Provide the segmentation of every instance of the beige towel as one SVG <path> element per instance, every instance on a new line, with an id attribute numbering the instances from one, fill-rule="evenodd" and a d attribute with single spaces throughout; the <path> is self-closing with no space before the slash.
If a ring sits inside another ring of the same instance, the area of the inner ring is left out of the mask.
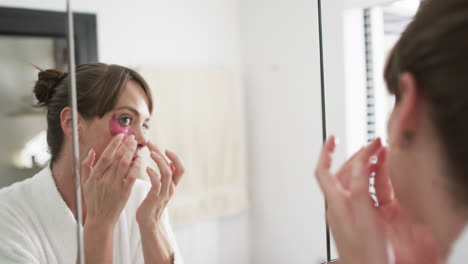
<path id="1" fill-rule="evenodd" d="M 175 224 L 185 224 L 197 220 L 234 214 L 244 210 L 248 204 L 246 172 L 246 159 L 243 115 L 241 109 L 241 93 L 233 72 L 223 67 L 208 66 L 204 67 L 174 67 L 140 66 L 135 69 L 142 74 L 152 88 L 155 105 L 149 136 L 152 141 L 162 149 L 169 149 L 177 153 L 183 159 L 186 169 L 186 173 L 170 205 L 171 220 Z M 142 161 L 149 163 L 148 157 Z"/>

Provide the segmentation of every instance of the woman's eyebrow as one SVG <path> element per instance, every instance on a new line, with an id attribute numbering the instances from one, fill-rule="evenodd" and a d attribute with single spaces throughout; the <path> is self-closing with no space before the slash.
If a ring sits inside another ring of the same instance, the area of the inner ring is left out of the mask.
<path id="1" fill-rule="evenodd" d="M 138 117 L 141 116 L 139 112 L 135 108 L 128 106 L 120 106 L 122 107 L 118 107 L 115 109 L 113 110 L 119 110 L 124 109 L 128 110 Z M 150 118 L 149 117 L 145 119 L 145 123 L 147 120 L 148 122 Z"/>

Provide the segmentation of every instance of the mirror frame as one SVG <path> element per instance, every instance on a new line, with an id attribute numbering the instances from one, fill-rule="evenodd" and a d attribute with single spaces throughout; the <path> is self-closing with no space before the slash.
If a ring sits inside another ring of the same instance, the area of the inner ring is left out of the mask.
<path id="1" fill-rule="evenodd" d="M 21 36 L 56 37 L 60 37 L 66 39 L 67 35 L 66 20 L 66 12 L 49 11 L 32 9 L 10 8 L 0 7 L 0 35 Z M 74 13 L 75 49 L 76 64 L 98 62 L 97 37 L 97 20 L 95 14 L 85 13 Z"/>

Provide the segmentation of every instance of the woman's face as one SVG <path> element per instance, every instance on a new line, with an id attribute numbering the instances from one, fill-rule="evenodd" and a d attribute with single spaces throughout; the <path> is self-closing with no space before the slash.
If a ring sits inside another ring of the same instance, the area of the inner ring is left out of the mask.
<path id="1" fill-rule="evenodd" d="M 408 181 L 406 171 L 404 168 L 406 163 L 402 159 L 402 153 L 398 149 L 396 145 L 397 144 L 396 139 L 395 130 L 394 126 L 399 113 L 398 104 L 396 104 L 390 116 L 388 123 L 388 133 L 389 143 L 387 156 L 388 158 L 388 172 L 392 182 L 396 196 L 404 203 L 407 199 L 409 194 L 404 186 L 407 186 Z"/>
<path id="2" fill-rule="evenodd" d="M 85 121 L 85 125 L 79 127 L 84 129 L 80 132 L 80 156 L 84 158 L 92 147 L 96 153 L 96 159 L 97 161 L 111 140 L 117 133 L 123 133 L 129 136 L 134 135 L 138 145 L 136 153 L 134 155 L 134 159 L 138 157 L 141 149 L 147 145 L 146 131 L 148 128 L 150 115 L 148 107 L 148 99 L 142 87 L 136 81 L 129 80 L 125 85 L 121 94 L 115 106 L 111 111 L 107 113 L 101 118 L 97 118 L 90 121 Z"/>
<path id="3" fill-rule="evenodd" d="M 421 151 L 421 144 L 426 145 L 425 136 L 419 132 L 428 130 L 424 127 L 424 122 L 421 122 L 424 112 L 421 108 L 420 98 L 416 92 L 416 82 L 413 76 L 409 72 L 401 75 L 399 83 L 401 95 L 399 99 L 395 104 L 388 122 L 388 134 L 389 144 L 387 156 L 388 164 L 388 172 L 391 179 L 395 194 L 404 208 L 411 212 L 417 212 L 418 204 L 418 199 L 417 195 L 419 190 L 422 186 L 420 181 L 424 180 L 418 167 L 419 156 L 424 155 Z M 408 132 L 414 135 L 410 142 L 408 142 Z"/>
<path id="4" fill-rule="evenodd" d="M 437 146 L 438 137 L 434 131 L 434 125 L 429 113 L 428 106 L 423 97 L 418 92 L 417 82 L 413 75 L 409 73 L 405 73 L 400 76 L 400 81 L 399 86 L 401 95 L 393 110 L 388 123 L 388 130 L 389 146 L 387 155 L 388 161 L 388 170 L 392 183 L 395 194 L 401 204 L 415 219 L 422 220 L 424 207 L 426 203 L 424 200 L 425 195 L 431 195 L 431 191 L 434 187 L 434 183 L 438 180 L 437 175 L 440 170 L 440 162 L 442 158 L 440 154 L 440 150 Z"/>
<path id="5" fill-rule="evenodd" d="M 421 212 L 420 198 L 417 194 L 421 194 L 421 188 L 424 188 L 421 183 L 424 179 L 415 162 L 415 150 L 402 146 L 401 139 L 398 135 L 398 128 L 397 128 L 401 112 L 400 109 L 400 105 L 396 104 L 393 110 L 388 123 L 388 133 L 389 143 L 387 157 L 388 172 L 393 188 L 395 197 L 397 197 L 400 204 L 414 219 L 419 221 L 423 220 Z M 414 146 L 409 147 L 414 149 Z"/>

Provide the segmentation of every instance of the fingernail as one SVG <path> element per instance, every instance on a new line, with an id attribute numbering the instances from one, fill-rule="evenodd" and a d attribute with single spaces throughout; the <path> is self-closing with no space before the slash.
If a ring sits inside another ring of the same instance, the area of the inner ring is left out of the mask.
<path id="1" fill-rule="evenodd" d="M 130 141 L 135 139 L 135 134 L 134 136 L 133 134 L 129 136 L 129 139 Z"/>
<path id="2" fill-rule="evenodd" d="M 335 140 L 334 144 L 335 142 L 335 145 L 339 145 L 341 142 L 340 138 L 337 137 L 336 136 L 334 142 Z"/>
<path id="3" fill-rule="evenodd" d="M 121 140 L 124 138 L 124 134 L 123 133 L 119 133 L 117 136 L 118 139 Z"/>

